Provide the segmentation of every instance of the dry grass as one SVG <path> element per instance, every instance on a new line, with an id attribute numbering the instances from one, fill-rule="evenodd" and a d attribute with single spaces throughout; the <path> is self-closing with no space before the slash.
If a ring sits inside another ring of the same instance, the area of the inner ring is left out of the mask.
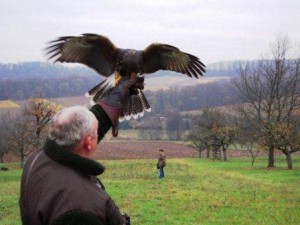
<path id="1" fill-rule="evenodd" d="M 9 100 L 3 100 L 5 101 L 0 101 L 0 109 L 13 108 L 19 108 L 20 106 L 14 102 Z"/>

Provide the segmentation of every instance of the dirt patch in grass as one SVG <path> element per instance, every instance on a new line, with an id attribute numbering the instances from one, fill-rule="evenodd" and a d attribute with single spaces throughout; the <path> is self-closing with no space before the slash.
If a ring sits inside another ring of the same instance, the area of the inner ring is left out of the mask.
<path id="1" fill-rule="evenodd" d="M 165 141 L 122 141 L 118 142 L 108 141 L 104 141 L 99 144 L 97 148 L 94 158 L 98 160 L 105 159 L 153 159 L 158 157 L 158 150 L 163 148 L 167 158 L 195 158 L 200 156 L 197 151 L 191 147 L 180 143 Z M 227 154 L 229 158 L 232 157 L 241 157 L 250 156 L 248 151 L 242 150 L 228 150 Z M 262 151 L 259 155 L 267 155 L 267 151 Z M 202 152 L 202 157 L 206 157 L 206 151 Z"/>
<path id="2" fill-rule="evenodd" d="M 156 159 L 158 156 L 158 150 L 163 148 L 167 158 L 195 158 L 199 157 L 198 152 L 193 148 L 181 143 L 168 141 L 135 141 L 129 140 L 127 141 L 104 141 L 100 142 L 94 155 L 93 159 L 99 160 L 138 159 Z M 251 157 L 249 152 L 245 150 L 236 150 L 228 149 L 227 154 L 228 158 L 241 157 Z M 4 158 L 4 162 L 18 162 L 20 158 L 14 155 L 8 154 Z M 268 152 L 266 151 L 261 151 L 258 156 L 267 156 Z M 281 156 L 283 152 L 276 151 L 275 156 Z M 202 152 L 202 157 L 205 158 L 206 156 L 206 151 Z"/>
<path id="3" fill-rule="evenodd" d="M 193 149 L 185 145 L 172 142 L 162 141 L 138 141 L 140 142 L 134 141 L 124 141 L 120 142 L 102 142 L 99 144 L 94 158 L 97 159 L 150 159 L 157 158 L 159 149 L 164 149 L 165 155 L 169 158 L 181 158 L 194 157 L 198 157 L 198 153 Z"/>

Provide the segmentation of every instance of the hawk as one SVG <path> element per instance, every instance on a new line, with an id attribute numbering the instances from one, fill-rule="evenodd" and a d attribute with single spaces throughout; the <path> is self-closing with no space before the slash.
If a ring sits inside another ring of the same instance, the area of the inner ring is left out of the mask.
<path id="1" fill-rule="evenodd" d="M 153 43 L 143 50 L 125 49 L 117 48 L 107 37 L 100 35 L 87 33 L 80 36 L 64 36 L 50 42 L 46 49 L 49 59 L 54 59 L 54 62 L 79 63 L 83 64 L 93 69 L 99 74 L 107 78 L 85 94 L 92 97 L 92 104 L 101 99 L 107 93 L 119 83 L 122 78 L 130 76 L 133 73 L 140 77 L 144 77 L 145 74 L 150 74 L 160 70 L 166 70 L 173 71 L 184 74 L 188 76 L 197 78 L 205 72 L 205 65 L 196 56 L 186 53 L 171 45 L 158 43 Z M 150 112 L 151 108 L 141 88 L 137 90 L 124 105 L 123 110 L 122 118 L 130 119 L 131 117 L 136 118 L 143 115 L 145 110 Z"/>

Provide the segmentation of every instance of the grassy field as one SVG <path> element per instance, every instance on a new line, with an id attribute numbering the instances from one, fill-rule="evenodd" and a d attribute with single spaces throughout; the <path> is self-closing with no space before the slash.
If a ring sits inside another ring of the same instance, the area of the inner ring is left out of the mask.
<path id="1" fill-rule="evenodd" d="M 300 157 L 294 157 L 294 170 L 286 170 L 284 159 L 277 158 L 277 167 L 273 169 L 266 169 L 266 158 L 258 158 L 254 166 L 250 166 L 250 158 L 231 159 L 227 162 L 215 162 L 205 159 L 169 159 L 166 168 L 166 177 L 162 180 L 158 179 L 154 160 L 136 160 L 102 161 L 107 169 L 102 178 L 108 192 L 119 206 L 122 211 L 131 214 L 132 224 L 149 225 L 154 225 L 158 224 L 171 225 L 183 224 L 188 225 L 211 224 L 215 225 L 234 224 L 290 224 L 300 224 L 300 194 L 299 190 L 300 182 Z M 0 172 L 0 225 L 16 225 L 20 224 L 18 205 L 18 199 L 21 170 L 16 169 L 5 172 Z"/>

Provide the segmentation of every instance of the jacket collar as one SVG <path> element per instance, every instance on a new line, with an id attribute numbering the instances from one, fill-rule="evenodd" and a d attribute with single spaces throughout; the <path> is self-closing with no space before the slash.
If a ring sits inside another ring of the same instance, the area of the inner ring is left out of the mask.
<path id="1" fill-rule="evenodd" d="M 44 146 L 44 150 L 47 156 L 58 163 L 72 168 L 78 170 L 83 173 L 94 176 L 99 175 L 103 173 L 105 169 L 104 166 L 97 162 L 93 160 L 86 158 L 80 156 L 71 152 L 69 149 L 58 145 L 53 141 L 48 138 L 47 139 Z"/>

